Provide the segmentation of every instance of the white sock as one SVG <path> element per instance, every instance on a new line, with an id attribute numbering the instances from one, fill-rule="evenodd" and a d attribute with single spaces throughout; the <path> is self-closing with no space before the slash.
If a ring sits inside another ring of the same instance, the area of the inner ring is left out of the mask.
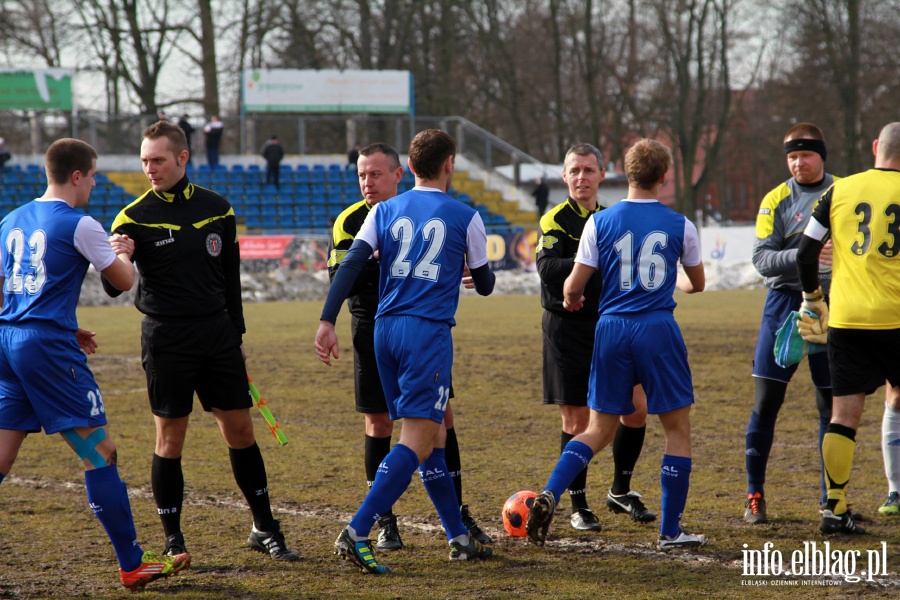
<path id="1" fill-rule="evenodd" d="M 889 492 L 900 492 L 900 412 L 889 405 L 885 404 L 882 426 L 882 447 L 885 472 L 889 485 Z"/>
<path id="2" fill-rule="evenodd" d="M 464 535 L 457 536 L 448 541 L 451 543 L 456 542 L 463 546 L 468 546 L 470 542 L 470 536 L 467 534 L 462 534 Z"/>

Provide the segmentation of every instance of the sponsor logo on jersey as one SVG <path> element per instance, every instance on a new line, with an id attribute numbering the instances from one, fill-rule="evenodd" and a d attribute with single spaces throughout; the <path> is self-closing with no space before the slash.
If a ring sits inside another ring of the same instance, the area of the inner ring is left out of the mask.
<path id="1" fill-rule="evenodd" d="M 222 250 L 222 241 L 221 236 L 217 233 L 210 233 L 206 239 L 206 248 L 208 252 L 211 256 L 216 257 L 220 255 Z"/>
<path id="2" fill-rule="evenodd" d="M 542 235 L 538 241 L 537 247 L 537 251 L 540 251 L 542 249 L 551 249 L 559 241 L 556 237 L 548 235 Z"/>
<path id="3" fill-rule="evenodd" d="M 760 215 L 768 215 L 772 212 L 770 208 L 761 208 L 759 212 Z"/>
<path id="4" fill-rule="evenodd" d="M 154 244 L 156 247 L 160 247 L 174 242 L 175 241 L 173 237 L 169 237 L 161 240 L 156 241 Z"/>
<path id="5" fill-rule="evenodd" d="M 802 222 L 804 220 L 804 216 L 802 212 L 799 212 L 794 215 L 793 220 L 798 223 Z"/>

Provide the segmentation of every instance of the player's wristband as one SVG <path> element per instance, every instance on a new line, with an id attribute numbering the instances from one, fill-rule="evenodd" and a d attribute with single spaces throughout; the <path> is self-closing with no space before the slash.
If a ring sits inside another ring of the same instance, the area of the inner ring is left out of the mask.
<path id="1" fill-rule="evenodd" d="M 821 287 L 813 292 L 803 292 L 802 296 L 805 301 L 814 302 L 818 302 L 823 300 L 823 293 Z"/>

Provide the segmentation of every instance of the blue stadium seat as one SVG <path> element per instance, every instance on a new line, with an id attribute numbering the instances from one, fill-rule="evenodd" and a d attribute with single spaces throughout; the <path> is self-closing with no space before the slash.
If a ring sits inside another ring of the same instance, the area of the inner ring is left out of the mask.
<path id="1" fill-rule="evenodd" d="M 255 164 L 252 164 L 247 166 L 247 170 L 248 174 L 257 174 L 257 175 L 261 173 L 261 170 L 259 166 Z"/>
<path id="2" fill-rule="evenodd" d="M 230 171 L 233 173 L 244 173 L 245 169 L 243 164 L 235 164 L 231 166 Z"/>

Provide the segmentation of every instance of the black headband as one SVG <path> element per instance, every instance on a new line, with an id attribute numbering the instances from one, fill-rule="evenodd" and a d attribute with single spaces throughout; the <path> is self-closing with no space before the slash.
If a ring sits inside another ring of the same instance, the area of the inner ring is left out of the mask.
<path id="1" fill-rule="evenodd" d="M 827 151 L 824 141 L 816 139 L 802 138 L 790 140 L 784 143 L 785 152 L 788 154 L 798 151 L 810 151 L 818 153 L 822 157 L 823 161 L 827 159 Z"/>

